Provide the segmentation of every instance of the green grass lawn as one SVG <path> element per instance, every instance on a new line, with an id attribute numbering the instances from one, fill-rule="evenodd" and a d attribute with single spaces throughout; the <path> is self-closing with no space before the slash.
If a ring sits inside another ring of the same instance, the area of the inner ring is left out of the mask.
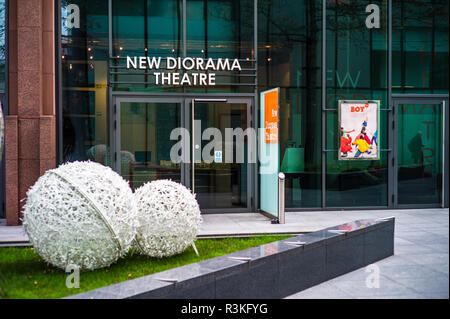
<path id="1" fill-rule="evenodd" d="M 45 263 L 30 247 L 0 248 L 0 299 L 9 298 L 59 298 L 75 294 L 158 272 L 222 255 L 290 237 L 291 236 L 259 236 L 247 238 L 201 239 L 196 241 L 196 246 L 201 256 L 196 255 L 191 246 L 181 254 L 168 258 L 161 259 L 151 258 L 134 254 L 121 259 L 116 263 L 107 268 L 100 269 L 93 271 L 80 272 L 80 289 L 70 289 L 65 286 L 67 274 L 63 271 Z"/>

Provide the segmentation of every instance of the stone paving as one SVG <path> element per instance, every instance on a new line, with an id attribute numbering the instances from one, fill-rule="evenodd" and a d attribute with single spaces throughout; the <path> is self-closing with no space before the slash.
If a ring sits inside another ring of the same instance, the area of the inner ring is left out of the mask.
<path id="1" fill-rule="evenodd" d="M 376 263 L 380 271 L 380 288 L 366 288 L 366 279 L 369 273 L 363 268 L 339 277 L 293 295 L 287 298 L 449 298 L 449 209 L 442 209 L 381 210 L 290 212 L 286 212 L 286 225 L 271 224 L 269 218 L 257 213 L 223 214 L 203 215 L 204 220 L 200 232 L 199 237 L 219 237 L 223 236 L 280 233 L 290 233 L 294 234 L 314 231 L 351 221 L 359 219 L 396 216 L 395 241 L 395 255 Z M 27 243 L 28 239 L 21 226 L 11 227 L 5 226 L 4 220 L 0 220 L 0 246 L 13 242 Z"/>
<path id="2" fill-rule="evenodd" d="M 421 210 L 399 211 L 390 211 L 392 215 L 396 216 L 394 256 L 385 259 L 375 263 L 379 268 L 380 279 L 378 288 L 367 288 L 366 281 L 371 272 L 366 272 L 366 268 L 362 268 L 287 297 L 289 299 L 314 299 L 318 298 L 335 299 L 348 299 L 352 298 L 367 299 L 380 299 L 449 298 L 449 209 L 425 209 Z"/>
<path id="3" fill-rule="evenodd" d="M 430 216 L 434 214 L 447 213 L 448 219 L 448 209 L 426 209 L 422 210 L 388 210 L 320 211 L 286 212 L 286 223 L 281 225 L 279 224 L 270 224 L 270 218 L 258 213 L 209 214 L 202 215 L 204 221 L 201 226 L 199 237 L 215 237 L 239 235 L 270 234 L 277 234 L 284 233 L 293 234 L 306 233 L 360 219 L 394 216 L 398 217 L 405 216 L 409 216 L 409 219 L 401 219 L 396 221 L 396 224 L 405 222 L 416 221 L 410 215 L 418 214 L 416 220 L 423 214 Z M 0 244 L 13 241 L 18 242 L 28 242 L 28 238 L 23 230 L 22 226 L 5 226 L 5 221 L 0 219 Z M 432 223 L 429 227 L 436 228 Z"/>

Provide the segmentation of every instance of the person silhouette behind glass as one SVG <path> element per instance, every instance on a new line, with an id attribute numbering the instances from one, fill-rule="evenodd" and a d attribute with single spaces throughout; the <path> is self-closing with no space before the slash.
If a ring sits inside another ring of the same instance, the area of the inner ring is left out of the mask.
<path id="1" fill-rule="evenodd" d="M 411 153 L 414 163 L 416 164 L 422 161 L 422 157 L 424 145 L 422 141 L 422 133 L 423 132 L 419 131 L 418 132 L 411 140 L 408 145 L 408 148 Z"/>

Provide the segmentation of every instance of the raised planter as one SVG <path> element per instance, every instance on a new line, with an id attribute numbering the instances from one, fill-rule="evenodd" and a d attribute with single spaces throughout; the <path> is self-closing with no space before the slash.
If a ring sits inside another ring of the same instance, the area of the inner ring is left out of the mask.
<path id="1" fill-rule="evenodd" d="M 186 299 L 205 298 L 282 298 L 392 255 L 394 251 L 394 217 L 382 220 L 360 220 L 256 247 L 227 255 L 206 260 L 116 284 L 69 297 L 69 298 L 180 298 Z"/>

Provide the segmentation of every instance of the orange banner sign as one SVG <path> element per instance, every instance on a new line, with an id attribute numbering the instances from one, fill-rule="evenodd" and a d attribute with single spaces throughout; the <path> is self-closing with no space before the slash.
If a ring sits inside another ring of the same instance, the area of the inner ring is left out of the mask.
<path id="1" fill-rule="evenodd" d="M 269 92 L 264 95 L 264 117 L 265 139 L 265 143 L 278 143 L 278 90 L 274 90 Z"/>

